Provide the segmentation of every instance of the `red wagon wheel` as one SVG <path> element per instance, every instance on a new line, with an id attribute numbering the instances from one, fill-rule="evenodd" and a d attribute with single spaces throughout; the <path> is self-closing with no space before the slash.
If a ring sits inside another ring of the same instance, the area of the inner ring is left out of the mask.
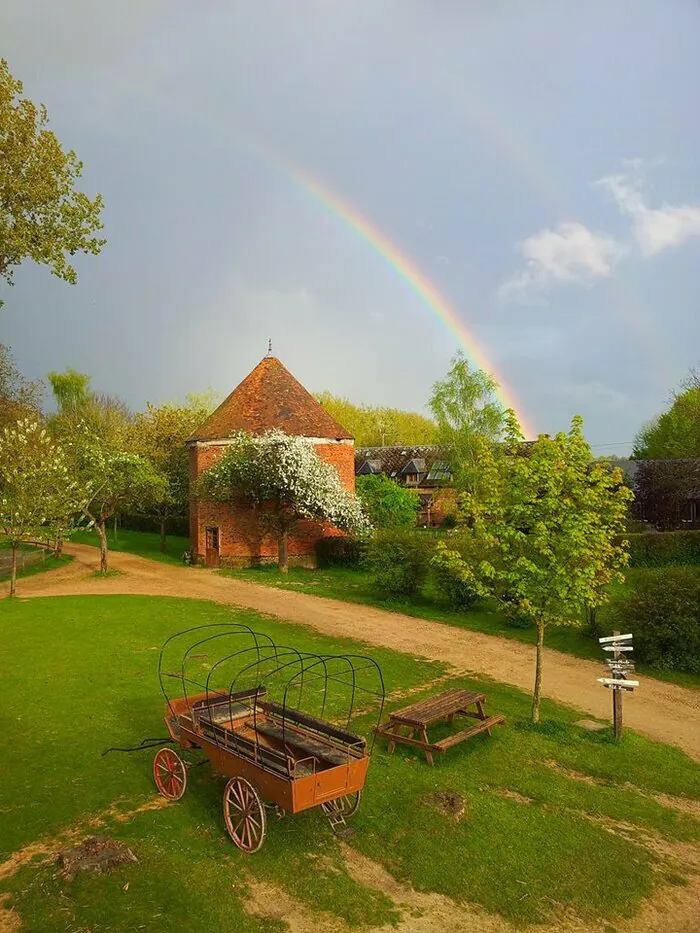
<path id="1" fill-rule="evenodd" d="M 358 790 L 357 792 L 333 799 L 320 805 L 323 811 L 327 816 L 338 814 L 344 818 L 348 818 L 354 815 L 357 811 L 360 805 L 362 795 L 362 791 Z"/>
<path id="2" fill-rule="evenodd" d="M 167 747 L 159 750 L 156 754 L 153 765 L 153 773 L 157 789 L 162 796 L 172 800 L 179 800 L 185 792 L 187 783 L 187 777 L 185 765 L 180 756 L 173 750 Z"/>
<path id="3" fill-rule="evenodd" d="M 250 782 L 240 777 L 234 777 L 229 780 L 224 791 L 223 810 L 226 827 L 234 843 L 244 852 L 253 853 L 259 850 L 263 844 L 266 832 L 266 812 L 258 793 Z"/>

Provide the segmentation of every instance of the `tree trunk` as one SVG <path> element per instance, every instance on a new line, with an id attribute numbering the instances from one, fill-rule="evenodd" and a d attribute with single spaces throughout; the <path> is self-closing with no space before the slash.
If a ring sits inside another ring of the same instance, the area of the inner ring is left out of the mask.
<path id="1" fill-rule="evenodd" d="M 532 714 L 531 718 L 533 723 L 538 723 L 540 716 L 541 683 L 542 677 L 542 659 L 544 643 L 544 631 L 545 627 L 544 622 L 540 619 L 536 619 L 537 633 L 536 668 L 535 684 L 534 688 L 532 706 Z"/>
<path id="2" fill-rule="evenodd" d="M 117 541 L 117 533 L 118 521 L 116 513 L 113 520 L 113 537 L 116 544 Z"/>
<path id="3" fill-rule="evenodd" d="M 17 562 L 17 548 L 15 543 L 13 541 L 11 550 L 12 550 L 11 576 L 10 581 L 10 597 L 14 597 L 16 593 L 16 584 Z"/>
<path id="4" fill-rule="evenodd" d="M 280 534 L 278 545 L 278 550 L 279 554 L 278 559 L 278 564 L 280 572 L 285 574 L 288 573 L 288 532 L 285 528 Z"/>
<path id="5" fill-rule="evenodd" d="M 63 539 L 60 522 L 56 527 L 55 543 L 54 552 L 54 556 L 58 558 L 61 556 L 63 547 Z"/>
<path id="6" fill-rule="evenodd" d="M 164 554 L 166 551 L 166 524 L 167 520 L 166 517 L 160 517 L 160 551 Z"/>
<path id="7" fill-rule="evenodd" d="M 96 526 L 95 525 L 100 541 L 100 570 L 102 573 L 106 573 L 108 569 L 108 552 L 106 528 L 104 519 L 97 521 Z"/>

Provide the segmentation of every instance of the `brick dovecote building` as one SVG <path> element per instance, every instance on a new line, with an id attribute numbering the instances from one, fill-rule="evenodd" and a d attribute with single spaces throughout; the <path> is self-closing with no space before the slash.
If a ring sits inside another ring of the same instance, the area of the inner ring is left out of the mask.
<path id="1" fill-rule="evenodd" d="M 337 470 L 343 486 L 352 493 L 355 488 L 354 446 L 352 436 L 333 418 L 275 357 L 268 354 L 194 433 L 188 441 L 190 456 L 190 485 L 222 456 L 233 433 L 241 430 L 256 435 L 277 428 L 288 434 L 310 439 L 318 455 Z M 229 504 L 192 501 L 190 505 L 190 547 L 193 554 L 208 565 L 244 566 L 277 561 L 277 544 L 273 537 L 265 533 L 252 509 L 234 507 Z M 289 537 L 288 550 L 290 563 L 313 563 L 316 539 L 332 530 L 318 522 L 299 522 Z"/>

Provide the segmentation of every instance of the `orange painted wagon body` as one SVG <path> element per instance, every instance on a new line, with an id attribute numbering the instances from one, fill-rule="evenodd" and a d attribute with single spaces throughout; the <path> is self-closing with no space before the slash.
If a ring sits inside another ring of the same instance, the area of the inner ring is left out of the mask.
<path id="1" fill-rule="evenodd" d="M 165 722 L 172 740 L 184 750 L 199 750 L 207 757 L 215 773 L 229 779 L 224 796 L 224 818 L 232 839 L 243 851 L 252 852 L 261 847 L 266 831 L 266 808 L 274 807 L 278 815 L 321 807 L 335 830 L 357 811 L 371 757 L 366 738 L 348 729 L 358 691 L 373 693 L 380 701 L 380 718 L 385 694 L 380 670 L 372 659 L 355 656 L 313 655 L 273 643 L 268 637 L 237 624 L 200 627 L 225 631 L 199 639 L 200 629 L 191 629 L 172 638 L 197 632 L 196 640 L 185 652 L 179 673 L 163 672 L 163 651 L 159 661 L 159 673 L 167 704 Z M 169 747 L 157 753 L 153 772 L 160 793 L 176 800 L 184 794 L 187 781 L 186 762 Z M 349 713 L 339 718 L 337 702 L 333 721 L 301 709 L 305 686 L 324 713 L 329 704 L 329 685 L 350 691 Z M 244 647 L 212 660 L 211 650 L 216 641 L 225 643 L 242 638 Z M 193 680 L 187 671 L 187 663 L 205 659 L 206 684 Z M 183 696 L 169 698 L 162 677 L 173 677 L 181 682 Z M 369 671 L 376 677 L 379 691 L 367 690 L 360 684 L 360 675 Z M 215 673 L 219 681 L 233 678 L 226 690 L 211 683 Z M 201 691 L 191 696 L 187 694 L 187 685 L 197 684 Z M 298 693 L 297 704 L 291 704 L 291 694 Z M 277 687 L 280 703 L 270 697 L 275 691 Z M 197 648 L 206 652 L 200 655 L 191 654 Z M 241 679 L 252 682 L 243 687 Z"/>

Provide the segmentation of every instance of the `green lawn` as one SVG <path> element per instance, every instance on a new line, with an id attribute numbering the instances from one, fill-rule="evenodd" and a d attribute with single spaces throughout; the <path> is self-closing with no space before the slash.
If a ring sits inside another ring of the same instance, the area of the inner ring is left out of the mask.
<path id="1" fill-rule="evenodd" d="M 658 883 L 683 884 L 683 870 L 665 851 L 676 842 L 700 843 L 700 820 L 660 804 L 650 795 L 664 793 L 700 800 L 700 768 L 679 751 L 628 732 L 619 743 L 608 732 L 588 733 L 573 724 L 580 714 L 545 700 L 542 725 L 528 726 L 529 698 L 518 689 L 458 678 L 453 683 L 486 691 L 490 710 L 504 712 L 507 725 L 455 748 L 432 768 L 406 748 L 391 756 L 377 743 L 364 797 L 349 844 L 419 890 L 440 892 L 520 922 L 554 920 L 565 903 L 590 922 L 630 915 Z M 81 825 L 115 805 L 126 812 L 153 798 L 150 752 L 100 754 L 107 746 L 135 746 L 143 737 L 163 735 L 163 701 L 156 678 L 157 649 L 165 637 L 188 626 L 237 619 L 300 649 L 327 652 L 367 650 L 382 666 L 392 706 L 405 705 L 405 693 L 444 674 L 442 665 L 382 649 L 366 649 L 351 641 L 332 640 L 300 627 L 209 603 L 156 597 L 108 596 L 0 601 L 1 724 L 5 749 L 0 795 L 0 859 L 35 841 Z M 21 918 L 23 931 L 178 931 L 188 929 L 277 933 L 285 928 L 278 920 L 253 918 L 243 911 L 247 884 L 256 880 L 285 890 L 312 910 L 325 909 L 360 931 L 397 921 L 397 908 L 386 895 L 359 885 L 348 873 L 340 846 L 317 811 L 270 821 L 265 847 L 253 857 L 239 853 L 225 835 L 221 810 L 222 782 L 205 767 L 190 772 L 190 788 L 180 802 L 96 829 L 124 840 L 135 849 L 139 862 L 108 875 L 79 877 L 70 883 L 56 874 L 54 865 L 30 864 L 0 883 Z M 423 798 L 440 790 L 456 790 L 466 798 L 466 815 L 459 824 L 427 807 Z M 604 831 L 602 820 L 624 821 L 626 838 Z M 598 779 L 594 784 L 572 779 L 546 762 Z M 659 846 L 642 844 L 649 835 L 664 841 Z M 359 723 L 360 732 L 372 728 L 368 717 Z"/>
<path id="2" fill-rule="evenodd" d="M 189 549 L 189 539 L 184 537 L 168 535 L 166 539 L 166 550 L 164 554 L 160 549 L 160 535 L 156 533 L 118 529 L 116 535 L 112 529 L 107 531 L 108 547 L 111 551 L 126 552 L 164 562 L 182 565 L 182 554 Z M 71 541 L 78 543 L 99 547 L 99 539 L 97 533 L 94 529 L 84 529 L 71 535 Z"/>
<path id="3" fill-rule="evenodd" d="M 314 570 L 292 567 L 284 578 L 274 565 L 260 568 L 237 570 L 219 570 L 222 575 L 317 596 L 364 604 L 421 618 L 430 619 L 463 628 L 534 644 L 537 636 L 533 627 L 521 627 L 514 625 L 497 609 L 485 604 L 468 611 L 452 610 L 442 602 L 434 584 L 429 582 L 420 596 L 410 602 L 396 599 L 381 599 L 373 589 L 370 572 L 363 570 L 337 568 Z M 586 659 L 603 660 L 598 641 L 583 628 L 550 626 L 547 630 L 545 642 L 548 647 Z M 700 688 L 700 675 L 671 671 L 659 671 L 640 664 L 637 671 L 642 674 L 693 688 Z M 613 586 L 612 601 L 622 594 L 627 586 L 642 574 L 663 574 L 664 568 L 627 570 L 627 584 Z M 601 627 L 606 633 L 612 631 L 612 624 L 609 620 L 611 603 L 598 610 Z"/>

